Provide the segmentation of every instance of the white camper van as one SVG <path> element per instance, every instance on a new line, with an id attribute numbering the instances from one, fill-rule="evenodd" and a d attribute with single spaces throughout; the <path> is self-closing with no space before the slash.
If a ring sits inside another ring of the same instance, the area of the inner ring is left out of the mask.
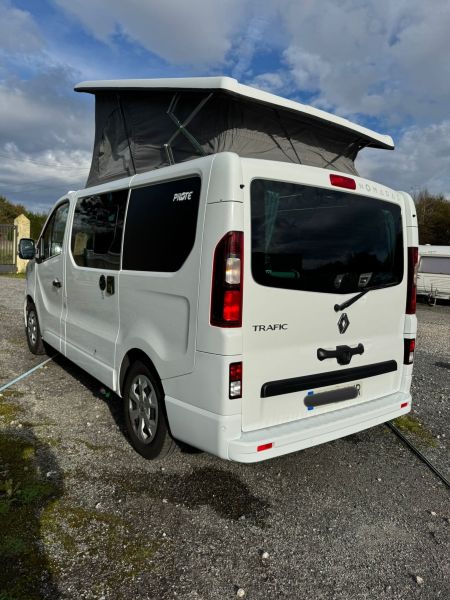
<path id="1" fill-rule="evenodd" d="M 420 259 L 417 282 L 417 295 L 425 297 L 430 305 L 435 305 L 437 300 L 450 300 L 450 246 L 422 245 L 419 248 Z"/>
<path id="2" fill-rule="evenodd" d="M 353 160 L 362 147 L 393 148 L 391 139 L 327 113 L 253 89 L 228 78 L 86 82 L 75 89 L 96 94 L 96 137 L 88 188 L 65 194 L 55 205 L 36 243 L 22 239 L 19 252 L 29 261 L 24 311 L 28 343 L 32 353 L 44 352 L 44 342 L 89 372 L 123 399 L 125 420 L 132 445 L 147 459 L 164 456 L 177 439 L 231 461 L 254 462 L 289 453 L 357 432 L 407 413 L 411 408 L 410 386 L 416 333 L 415 274 L 418 257 L 417 219 L 411 196 L 357 176 Z"/>

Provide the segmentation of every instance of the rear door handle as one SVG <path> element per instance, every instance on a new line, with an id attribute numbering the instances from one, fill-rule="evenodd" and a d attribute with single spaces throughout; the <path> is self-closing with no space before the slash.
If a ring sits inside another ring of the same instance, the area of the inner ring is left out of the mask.
<path id="1" fill-rule="evenodd" d="M 57 279 L 54 279 L 52 283 L 53 287 L 57 288 L 61 288 L 61 284 L 62 285 L 59 279 L 55 278 Z"/>
<path id="2" fill-rule="evenodd" d="M 346 345 L 337 346 L 335 350 L 327 350 L 320 347 L 317 351 L 317 358 L 321 361 L 330 358 L 336 358 L 338 363 L 338 364 L 345 365 L 349 364 L 351 362 L 352 356 L 356 355 L 360 355 L 364 353 L 364 348 L 363 344 L 359 343 L 356 347 L 352 348 Z"/>

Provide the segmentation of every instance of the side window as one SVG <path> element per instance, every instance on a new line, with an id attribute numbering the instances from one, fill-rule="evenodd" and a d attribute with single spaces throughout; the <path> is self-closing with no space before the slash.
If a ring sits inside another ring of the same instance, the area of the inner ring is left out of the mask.
<path id="1" fill-rule="evenodd" d="M 125 230 L 123 260 L 123 269 L 144 271 L 173 272 L 179 270 L 189 255 L 195 242 L 201 183 L 199 176 L 185 179 L 156 184 L 132 190 L 129 203 Z"/>
<path id="2" fill-rule="evenodd" d="M 129 190 L 125 189 L 98 195 L 90 196 L 78 199 L 75 209 L 71 240 L 71 247 L 72 255 L 76 264 L 83 267 L 98 268 L 116 270 L 120 269 L 120 257 L 124 217 Z"/>
<path id="3" fill-rule="evenodd" d="M 450 257 L 423 256 L 420 263 L 419 270 L 420 272 L 432 274 L 439 274 L 450 275 Z"/>
<path id="4" fill-rule="evenodd" d="M 39 244 L 40 258 L 44 260 L 61 254 L 63 245 L 64 235 L 69 209 L 69 203 L 65 202 L 63 205 L 58 206 L 50 218 L 41 236 Z"/>

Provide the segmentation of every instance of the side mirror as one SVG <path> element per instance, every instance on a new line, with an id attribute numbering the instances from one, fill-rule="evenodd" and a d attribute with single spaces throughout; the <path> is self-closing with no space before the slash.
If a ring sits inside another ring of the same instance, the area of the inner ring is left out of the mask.
<path id="1" fill-rule="evenodd" d="M 26 238 L 22 238 L 19 242 L 18 252 L 20 259 L 30 260 L 34 258 L 36 254 L 35 244 L 33 240 Z"/>

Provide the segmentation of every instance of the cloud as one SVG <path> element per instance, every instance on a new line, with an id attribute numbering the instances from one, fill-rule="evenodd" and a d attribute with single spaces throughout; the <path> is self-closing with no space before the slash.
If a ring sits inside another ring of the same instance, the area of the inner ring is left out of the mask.
<path id="1" fill-rule="evenodd" d="M 80 96 L 73 93 L 74 74 L 66 68 L 57 66 L 33 78 L 25 80 L 10 78 L 0 83 L 0 112 L 2 116 L 2 126 L 0 132 L 0 146 L 12 142 L 23 152 L 41 152 L 47 150 L 70 149 L 85 149 L 91 147 L 93 139 L 93 117 L 92 112 Z"/>
<path id="2" fill-rule="evenodd" d="M 295 91 L 295 90 L 289 77 L 285 72 L 281 71 L 279 72 L 268 72 L 257 75 L 247 83 L 249 85 L 268 92 L 276 94 L 280 94 L 286 96 Z"/>
<path id="3" fill-rule="evenodd" d="M 29 12 L 13 7 L 10 1 L 6 0 L 0 0 L 0 49 L 5 52 L 15 54 L 20 53 L 31 52 L 39 50 L 43 47 L 43 40 L 38 28 Z"/>
<path id="4" fill-rule="evenodd" d="M 283 5 L 284 25 L 288 33 L 288 43 L 283 56 L 299 89 L 317 93 L 316 104 L 347 116 L 362 115 L 383 119 L 395 126 L 404 124 L 411 118 L 423 123 L 446 117 L 450 98 L 450 73 L 448 24 L 450 20 L 450 3 L 446 0 L 434 0 L 432 8 L 421 0 L 397 0 L 396 4 L 388 0 L 339 0 L 325 0 L 321 2 L 284 0 Z"/>
<path id="5" fill-rule="evenodd" d="M 88 172 L 94 133 L 93 103 L 72 92 L 74 80 L 79 78 L 69 69 L 62 66 L 51 68 L 28 80 L 12 77 L 0 82 L 0 112 L 2 116 L 2 125 L 0 131 L 0 193 L 16 202 L 23 202 L 29 206 L 49 207 L 58 197 L 69 189 L 76 189 L 84 185 Z"/>
<path id="6" fill-rule="evenodd" d="M 71 0 L 54 0 L 55 4 L 77 19 L 94 37 L 112 45 L 118 35 L 122 35 L 151 52 L 155 53 L 167 61 L 179 64 L 216 65 L 223 62 L 232 45 L 232 41 L 243 25 L 249 0 L 225 0 L 217 1 L 191 0 L 187 1 L 173 0 L 135 0 L 131 3 L 120 0 L 79 0 L 75 3 Z"/>
<path id="7" fill-rule="evenodd" d="M 397 149 L 393 153 L 366 149 L 358 160 L 359 171 L 383 183 L 409 191 L 424 187 L 450 195 L 448 141 L 450 134 L 448 111 L 450 104 L 450 41 L 447 30 L 450 19 L 450 1 L 434 0 L 432 8 L 421 0 L 294 0 L 132 0 L 52 0 L 56 10 L 53 21 L 40 13 L 39 3 L 28 11 L 14 7 L 13 0 L 0 0 L 0 192 L 16 200 L 48 206 L 69 187 L 81 187 L 88 168 L 94 132 L 93 99 L 72 92 L 73 84 L 83 79 L 112 78 L 120 72 L 150 78 L 153 73 L 230 74 L 253 86 L 310 103 L 398 137 Z M 69 45 L 62 32 L 71 33 Z M 51 35 L 57 21 L 59 34 Z"/>
<path id="8" fill-rule="evenodd" d="M 430 193 L 442 194 L 450 199 L 450 118 L 439 123 L 421 127 L 415 126 L 407 129 L 400 139 L 394 152 L 369 149 L 362 151 L 360 156 L 357 160 L 357 167 L 361 175 L 387 185 L 396 189 L 400 189 L 409 193 L 413 193 L 426 188 Z"/>
<path id="9" fill-rule="evenodd" d="M 15 202 L 22 203 L 36 211 L 47 211 L 57 199 L 71 189 L 79 189 L 84 187 L 90 164 L 91 152 L 76 150 L 64 151 L 47 151 L 28 153 L 19 150 L 15 145 L 10 143 L 0 147 L 0 194 Z"/>

